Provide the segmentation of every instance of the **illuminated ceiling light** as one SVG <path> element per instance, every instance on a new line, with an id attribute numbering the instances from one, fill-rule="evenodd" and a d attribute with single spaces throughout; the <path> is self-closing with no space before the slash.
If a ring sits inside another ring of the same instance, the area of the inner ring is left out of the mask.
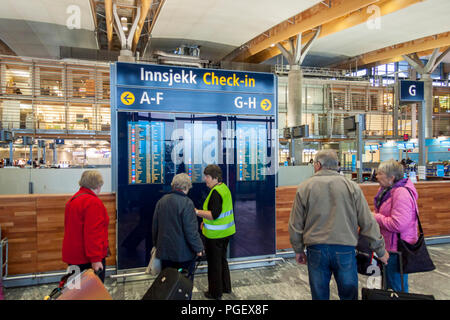
<path id="1" fill-rule="evenodd" d="M 121 20 L 122 28 L 124 31 L 128 31 L 127 18 L 128 17 L 121 17 Z"/>

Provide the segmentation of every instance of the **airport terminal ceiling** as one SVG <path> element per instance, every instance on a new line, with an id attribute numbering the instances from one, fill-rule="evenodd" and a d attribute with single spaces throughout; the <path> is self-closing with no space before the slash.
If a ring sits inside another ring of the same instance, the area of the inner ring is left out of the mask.
<path id="1" fill-rule="evenodd" d="M 230 255 L 235 258 L 273 256 L 278 248 L 276 193 L 284 174 L 285 186 L 299 184 L 287 178 L 313 173 L 309 162 L 321 148 L 331 148 L 339 153 L 343 174 L 368 177 L 379 162 L 392 158 L 414 160 L 426 176 L 449 175 L 450 133 L 450 0 L 244 0 L 0 0 L 0 157 L 2 166 L 27 167 L 0 170 L 0 174 L 38 172 L 62 172 L 66 174 L 74 171 L 55 168 L 96 166 L 110 176 L 109 190 L 118 196 L 108 195 L 113 220 L 121 223 L 120 229 L 113 225 L 118 252 L 112 256 L 119 269 L 142 267 L 147 263 L 152 242 L 148 232 L 153 207 L 161 194 L 169 189 L 169 183 L 175 173 L 186 172 L 193 179 L 196 207 L 200 206 L 208 191 L 201 178 L 205 165 L 213 161 L 221 164 L 226 182 L 234 196 L 241 246 L 230 244 Z M 420 108 L 418 103 L 399 104 L 396 84 L 400 79 L 429 79 L 427 97 L 431 133 L 425 138 L 422 130 L 424 115 L 416 121 Z M 357 144 L 355 135 L 345 131 L 345 117 L 366 114 L 365 145 Z M 290 116 L 300 110 L 297 122 L 309 126 L 307 136 L 293 139 L 282 130 L 297 127 L 288 125 Z M 254 78 L 271 77 L 270 92 L 258 92 L 258 80 L 247 87 L 236 85 L 238 74 Z M 124 82 L 114 81 L 120 63 L 145 71 L 124 75 Z M 297 68 L 302 70 L 304 78 L 292 88 L 288 75 Z M 165 73 L 179 85 L 153 83 L 153 71 L 162 80 Z M 142 107 L 158 97 L 171 108 Z M 20 194 L 33 193 L 30 174 Z M 257 109 L 260 114 L 239 113 L 245 102 L 247 109 Z M 289 96 L 293 91 L 300 94 L 295 105 Z M 423 149 L 426 145 L 427 164 L 421 165 Z M 185 76 L 203 83 L 191 81 L 192 87 L 185 86 Z M 221 103 L 233 108 L 233 112 L 225 113 Z M 5 132 L 14 134 L 14 142 L 7 138 Z M 401 134 L 411 140 L 400 141 Z M 235 98 L 248 95 L 249 100 Z M 195 107 L 182 105 L 187 101 Z M 208 161 L 199 158 L 208 155 Z"/>
<path id="2" fill-rule="evenodd" d="M 322 1 L 314 0 L 258 1 L 254 0 L 242 1 L 198 0 L 194 1 L 172 0 L 65 0 L 54 1 L 43 0 L 0 0 L 0 39 L 4 44 L 3 52 L 13 52 L 19 56 L 50 58 L 61 58 L 61 47 L 119 51 L 121 47 L 118 29 L 114 22 L 114 6 L 126 35 L 131 31 L 134 18 L 140 10 L 140 16 L 133 40 L 132 49 L 149 59 L 156 50 L 172 53 L 182 46 L 200 47 L 200 58 L 214 62 L 227 61 L 261 63 L 281 54 L 276 43 L 283 43 L 288 47 L 288 39 L 294 39 L 302 33 L 302 44 L 306 44 L 314 30 L 321 26 L 321 31 L 304 62 L 304 65 L 326 67 L 381 49 L 432 36 L 446 38 L 438 44 L 442 47 L 450 45 L 450 21 L 448 17 L 450 10 L 450 2 L 446 0 L 332 0 Z M 429 57 L 434 44 L 427 40 L 412 51 L 399 53 L 406 54 L 417 52 Z M 393 56 L 387 58 L 396 58 L 400 55 L 396 52 Z"/>

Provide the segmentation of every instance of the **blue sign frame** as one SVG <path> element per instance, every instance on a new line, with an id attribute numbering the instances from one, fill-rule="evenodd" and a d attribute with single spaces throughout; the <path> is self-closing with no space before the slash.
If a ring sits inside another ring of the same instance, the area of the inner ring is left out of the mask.
<path id="1" fill-rule="evenodd" d="M 176 112 L 212 113 L 226 115 L 252 115 L 275 116 L 277 112 L 276 99 L 277 82 L 275 74 L 252 72 L 191 68 L 147 64 L 125 63 L 118 62 L 111 65 L 111 73 L 112 77 L 111 84 L 112 90 L 111 95 L 115 101 L 116 111 L 146 111 L 144 110 Z"/>
<path id="2" fill-rule="evenodd" d="M 161 196 L 163 191 L 170 187 L 167 183 L 125 184 L 123 167 L 126 160 L 127 139 L 126 126 L 129 116 L 142 116 L 146 113 L 173 114 L 199 115 L 207 117 L 226 118 L 231 128 L 239 122 L 254 121 L 277 124 L 277 77 L 271 73 L 266 73 L 190 68 L 146 64 L 117 62 L 110 65 L 111 98 L 112 190 L 116 192 L 117 224 L 116 241 L 117 245 L 116 262 L 119 270 L 140 267 L 147 265 L 152 241 L 147 228 L 151 223 L 153 200 Z M 275 175 L 268 175 L 264 181 L 239 181 L 235 178 L 229 180 L 229 187 L 233 194 L 241 197 L 233 197 L 235 208 L 240 214 L 235 217 L 239 229 L 233 239 L 245 238 L 252 234 L 253 242 L 244 246 L 242 241 L 230 242 L 230 257 L 273 256 L 276 250 L 275 197 Z M 227 159 L 221 166 L 225 176 L 236 177 L 239 170 L 236 159 L 229 164 Z M 255 224 L 243 223 L 255 213 L 253 207 L 247 208 L 248 195 L 255 196 L 256 209 Z M 145 240 L 133 255 L 134 244 L 138 241 L 141 234 L 146 234 Z M 193 183 L 200 198 L 200 189 L 206 186 Z M 275 143 L 271 146 L 273 154 L 279 154 Z M 142 252 L 145 252 L 145 261 L 140 261 Z M 129 228 L 136 226 L 135 231 Z"/>
<path id="3" fill-rule="evenodd" d="M 400 90 L 400 101 L 413 102 L 419 102 L 424 100 L 424 82 L 422 81 L 414 81 L 402 80 L 399 82 Z"/>

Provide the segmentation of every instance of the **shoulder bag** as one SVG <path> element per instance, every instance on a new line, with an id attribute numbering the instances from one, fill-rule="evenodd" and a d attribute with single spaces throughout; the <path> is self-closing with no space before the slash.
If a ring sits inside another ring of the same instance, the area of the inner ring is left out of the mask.
<path id="1" fill-rule="evenodd" d="M 397 249 L 401 254 L 402 261 L 403 267 L 403 272 L 407 274 L 411 273 L 426 272 L 434 270 L 435 266 L 432 261 L 429 255 L 425 242 L 423 230 L 420 221 L 418 213 L 417 206 L 415 199 L 412 195 L 410 190 L 406 188 L 410 194 L 413 200 L 414 204 L 415 212 L 417 217 L 420 234 L 418 240 L 415 244 L 411 244 L 405 241 L 400 238 L 400 234 L 398 232 L 398 244 Z"/>
<path id="2" fill-rule="evenodd" d="M 154 276 L 158 275 L 161 271 L 161 263 L 160 259 L 156 257 L 156 247 L 153 247 L 151 251 L 151 258 L 147 267 L 146 272 L 148 274 L 154 275 Z"/>

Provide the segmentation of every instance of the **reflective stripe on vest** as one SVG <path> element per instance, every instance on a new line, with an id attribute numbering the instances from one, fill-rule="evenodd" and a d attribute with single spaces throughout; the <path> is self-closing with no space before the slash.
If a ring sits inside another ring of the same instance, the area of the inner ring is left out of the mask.
<path id="1" fill-rule="evenodd" d="M 224 225 L 216 225 L 204 224 L 204 227 L 209 230 L 225 230 L 231 227 L 235 224 L 233 220 L 231 223 Z"/>
<path id="2" fill-rule="evenodd" d="M 232 210 L 225 212 L 221 213 L 217 219 L 220 219 L 228 216 L 232 214 L 233 214 L 233 210 Z"/>

